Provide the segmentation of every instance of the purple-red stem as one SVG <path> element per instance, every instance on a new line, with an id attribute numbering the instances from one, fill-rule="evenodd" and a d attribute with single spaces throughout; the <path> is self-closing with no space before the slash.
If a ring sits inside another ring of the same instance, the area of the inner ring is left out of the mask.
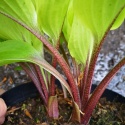
<path id="1" fill-rule="evenodd" d="M 80 91 L 81 97 L 82 105 L 81 109 L 83 110 L 85 105 L 86 105 L 86 102 L 84 100 L 84 93 L 85 87 L 87 83 L 88 72 L 89 66 L 88 60 L 87 59 L 86 63 L 83 75 L 83 79 L 81 85 Z"/>
<path id="2" fill-rule="evenodd" d="M 51 79 L 50 88 L 50 95 L 53 96 L 55 95 L 55 76 L 51 75 Z M 53 56 L 52 65 L 55 69 L 57 65 L 57 60 L 55 56 Z M 59 39 L 56 46 L 57 51 L 59 48 Z"/>
<path id="3" fill-rule="evenodd" d="M 28 63 L 19 63 L 21 66 L 26 72 L 32 80 L 39 92 L 41 97 L 43 100 L 45 104 L 46 106 L 47 104 L 47 100 L 43 93 L 41 86 L 41 84 L 36 73 L 34 68 L 32 64 Z"/>
<path id="4" fill-rule="evenodd" d="M 41 84 L 43 92 L 48 103 L 49 96 L 48 93 L 49 95 L 47 88 L 42 74 L 39 66 L 35 65 L 34 66 L 36 71 L 39 78 L 39 80 Z"/>
<path id="5" fill-rule="evenodd" d="M 82 97 L 83 95 L 83 98 L 82 103 L 83 101 L 82 107 L 84 108 L 86 105 L 88 101 L 90 94 L 92 82 L 92 78 L 93 78 L 94 71 L 96 64 L 97 59 L 101 48 L 102 42 L 101 43 L 98 49 L 96 49 L 90 63 L 89 67 L 88 74 L 86 74 L 88 78 L 87 79 L 85 82 L 86 82 L 84 88 L 83 93 Z"/>
<path id="6" fill-rule="evenodd" d="M 83 123 L 85 125 L 87 124 L 93 111 L 93 110 L 95 107 L 98 101 L 105 90 L 107 86 L 112 79 L 113 77 L 118 71 L 125 63 L 125 58 L 123 59 L 111 70 L 101 82 L 97 87 L 90 98 L 86 106 L 84 111 L 82 111 L 86 114 L 82 117 L 81 123 Z"/>

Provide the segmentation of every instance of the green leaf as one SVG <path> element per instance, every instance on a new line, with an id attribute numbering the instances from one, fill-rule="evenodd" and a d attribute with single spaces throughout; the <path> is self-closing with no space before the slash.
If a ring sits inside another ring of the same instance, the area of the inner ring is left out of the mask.
<path id="1" fill-rule="evenodd" d="M 71 2 L 69 6 L 66 18 L 64 23 L 63 32 L 66 39 L 68 43 L 68 46 L 71 56 L 75 58 L 78 63 L 85 63 L 87 58 L 88 58 L 89 55 L 90 54 L 92 53 L 94 41 L 91 31 L 86 27 L 84 26 L 83 25 L 79 19 L 74 13 L 73 4 L 73 2 Z M 89 51 L 89 54 L 88 53 Z"/>
<path id="2" fill-rule="evenodd" d="M 38 16 L 38 22 L 40 27 L 44 32 L 45 33 L 53 40 L 53 42 L 56 42 L 58 39 L 61 32 L 61 31 L 65 17 L 68 7 L 69 3 L 69 0 L 62 0 L 64 1 L 60 0 L 39 0 L 37 1 L 33 0 L 35 4 Z M 54 43 L 55 46 L 56 43 Z"/>
<path id="3" fill-rule="evenodd" d="M 32 0 L 20 0 L 22 1 L 16 0 L 12 0 L 14 1 L 8 0 L 1 0 L 0 3 L 0 10 L 8 14 L 17 19 L 22 21 L 29 26 L 34 27 L 32 28 L 37 27 L 37 14 L 35 10 L 35 8 L 32 2 L 30 1 Z"/>
<path id="4" fill-rule="evenodd" d="M 125 18 L 125 8 L 124 8 L 121 13 L 120 13 L 118 17 L 114 23 L 111 29 L 112 30 L 117 29 L 123 22 Z"/>
<path id="5" fill-rule="evenodd" d="M 125 0 L 82 0 L 73 0 L 73 4 L 72 4 L 70 9 L 68 9 L 67 15 L 63 29 L 63 32 L 65 36 L 68 43 L 69 50 L 71 54 L 77 61 L 77 62 L 84 63 L 86 62 L 87 57 L 91 58 L 92 52 L 94 47 L 100 43 L 105 34 L 109 29 L 112 25 L 112 24 L 120 12 L 121 12 L 125 5 Z"/>
<path id="6" fill-rule="evenodd" d="M 3 42 L 4 41 L 1 37 L 0 40 L 0 42 Z"/>
<path id="7" fill-rule="evenodd" d="M 26 62 L 31 61 L 31 57 L 39 55 L 39 54 L 32 46 L 25 42 L 14 40 L 6 40 L 8 41 L 0 42 L 0 66 L 2 65 L 11 63 L 16 62 Z"/>
<path id="8" fill-rule="evenodd" d="M 79 20 L 78 20 L 76 16 L 74 16 L 74 18 L 71 31 L 70 33 L 70 37 L 68 43 L 68 47 L 70 51 L 70 54 L 73 55 L 71 56 L 75 58 L 78 63 L 85 63 L 87 59 L 91 54 L 93 50 L 94 39 L 90 30 L 85 27 L 83 27 L 83 26 Z"/>
<path id="9" fill-rule="evenodd" d="M 31 45 L 26 42 L 14 40 L 6 40 L 8 41 L 0 42 L 0 66 L 7 64 L 13 63 L 16 62 L 29 62 L 34 63 L 38 65 L 46 70 L 52 74 L 57 78 L 58 78 L 62 85 L 66 87 L 66 88 L 72 97 L 72 93 L 70 88 L 68 84 L 64 79 L 61 74 L 48 63 L 47 62 L 47 61 L 43 59 L 44 58 L 40 55 L 41 54 L 37 52 L 36 49 L 34 49 Z"/>
<path id="10" fill-rule="evenodd" d="M 41 53 L 42 56 L 43 52 L 43 46 L 41 41 L 40 41 L 33 35 L 23 27 L 18 24 L 12 20 L 7 17 L 3 16 L 5 15 L 0 14 L 0 39 L 3 40 L 9 40 L 11 39 L 16 40 L 20 41 L 18 40 L 22 41 L 22 40 L 28 43 L 34 47 L 36 50 L 37 48 L 37 51 Z"/>
<path id="11" fill-rule="evenodd" d="M 73 0 L 72 2 L 71 0 L 67 11 L 67 15 L 65 19 L 63 29 L 62 29 L 65 37 L 68 42 L 69 39 L 71 30 L 74 16 L 73 4 Z"/>
<path id="12" fill-rule="evenodd" d="M 9 54 L 9 52 L 7 48 L 6 51 L 7 51 L 5 57 L 6 58 L 1 57 L 3 58 L 1 64 L 16 62 L 21 62 L 25 61 L 34 63 L 38 65 L 46 70 L 56 77 L 61 82 L 63 86 L 65 86 L 68 91 L 72 97 L 72 93 L 68 84 L 57 70 L 54 68 L 42 58 L 40 51 L 37 51 L 39 50 L 35 48 L 36 46 L 40 46 L 40 42 L 41 41 L 37 41 L 39 42 L 38 44 L 34 39 L 38 39 L 35 37 L 34 38 L 33 40 L 31 35 L 31 40 L 32 40 L 31 44 L 29 44 L 29 47 L 34 50 L 35 50 L 37 54 L 36 55 L 32 55 L 31 58 L 23 58 L 25 59 L 19 58 L 18 60 L 18 55 L 13 54 L 15 53 L 20 53 L 20 56 L 24 56 L 19 52 L 18 52 L 19 48 L 18 48 L 20 44 L 18 44 L 18 40 L 16 39 L 17 44 L 15 45 L 13 45 L 15 51 Z M 15 7 L 16 5 L 9 7 L 10 11 L 6 11 L 5 9 L 5 12 L 3 8 L 2 12 L 0 8 L 1 17 L 2 16 L 6 16 L 4 17 L 8 19 L 7 23 L 8 23 L 9 26 L 9 20 L 13 19 L 12 20 L 13 23 L 19 22 L 20 26 L 26 25 L 25 24 L 25 21 L 27 20 L 22 19 L 24 18 L 20 16 L 19 15 L 20 19 L 16 17 L 18 17 L 12 10 L 14 9 L 11 7 Z M 7 2 L 7 6 L 8 4 L 9 1 L 11 5 L 11 2 L 8 0 L 4 3 L 3 6 L 6 6 L 6 4 L 5 3 Z M 22 37 L 25 42 L 29 43 L 27 39 L 26 41 L 24 38 L 24 37 Z M 11 38 L 11 35 L 9 35 L 10 38 L 11 39 L 15 39 L 15 35 L 14 34 L 14 38 Z M 11 50 L 12 45 L 10 45 L 10 49 L 8 44 L 8 48 Z M 8 39 L 10 39 L 8 38 L 5 35 L 5 39 Z M 31 28 L 31 26 L 27 25 L 26 26 L 27 26 Z M 32 21 L 31 19 L 31 24 L 33 24 Z M 22 11 L 18 11 L 20 12 L 24 13 Z M 20 4 L 18 1 L 17 4 Z M 25 11 L 24 11 L 25 14 L 27 12 Z M 22 32 L 20 28 L 19 31 L 21 31 Z M 34 31 L 37 29 L 33 29 Z M 19 5 L 18 5 L 16 6 L 21 6 Z M 22 44 L 21 48 L 23 46 Z M 22 9 L 23 11 L 23 6 Z M 15 26 L 14 29 L 16 28 Z M 10 31 L 9 33 L 11 34 Z M 22 0 L 24 1 L 26 0 Z M 20 10 L 20 8 L 18 9 Z M 3 19 L 2 17 L 1 19 Z M 38 32 L 37 30 L 36 32 Z M 35 47 L 34 46 L 35 43 Z M 17 47 L 17 51 L 16 49 Z M 31 54 L 30 52 L 29 54 Z M 21 19 L 21 22 L 20 21 Z M 24 22 L 24 23 L 23 23 L 22 22 Z M 11 23 L 10 24 L 11 26 Z M 24 27 L 26 28 L 25 26 Z M 1 31 L 2 33 L 2 30 Z M 28 59 L 30 60 L 27 60 Z"/>
<path id="13" fill-rule="evenodd" d="M 125 5 L 125 0 L 95 0 L 97 1 L 93 0 L 74 0 L 74 9 L 77 16 L 85 26 L 86 26 L 93 32 L 93 36 L 97 38 L 96 42 L 100 42 L 100 41 L 112 23 L 115 19 L 116 17 L 122 10 Z"/>
<path id="14" fill-rule="evenodd" d="M 0 12 L 2 12 L 8 14 L 14 18 L 22 22 L 23 22 L 28 25 L 28 26 L 37 30 L 36 28 L 37 26 L 37 15 L 33 3 L 28 0 L 20 0 L 22 1 L 14 0 L 13 1 L 7 0 L 3 0 L 1 1 L 0 2 Z M 9 39 L 25 41 L 32 45 L 36 49 L 41 53 L 41 56 L 43 53 L 43 46 L 41 41 L 40 41 L 33 35 L 23 27 L 18 24 L 4 15 L 0 14 L 0 38 L 4 40 L 8 40 Z"/>

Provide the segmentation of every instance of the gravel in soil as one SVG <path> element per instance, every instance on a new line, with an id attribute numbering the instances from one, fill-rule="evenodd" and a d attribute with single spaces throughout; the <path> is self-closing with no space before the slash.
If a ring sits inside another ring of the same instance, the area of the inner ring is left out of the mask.
<path id="1" fill-rule="evenodd" d="M 0 89 L 2 89 L 6 91 L 10 89 L 23 83 L 27 83 L 27 82 L 31 81 L 27 74 L 26 74 L 24 70 L 22 70 L 22 69 L 19 65 L 18 63 L 13 63 L 15 64 L 11 64 L 3 66 L 0 67 Z"/>
<path id="2" fill-rule="evenodd" d="M 80 125 L 79 123 L 75 122 L 68 122 L 69 119 L 71 115 L 72 110 L 72 106 L 68 103 L 67 104 L 67 100 L 65 100 L 59 101 L 59 105 L 60 115 L 59 119 L 53 120 L 48 117 L 46 111 L 46 109 L 43 104 L 41 99 L 38 97 L 30 99 L 29 99 L 25 101 L 22 103 L 18 104 L 15 106 L 9 108 L 7 114 L 5 123 L 2 125 Z M 105 98 L 101 98 L 94 111 L 93 112 L 92 117 L 90 121 L 89 125 L 125 125 L 125 104 L 122 104 L 114 101 L 112 102 L 108 101 L 107 102 Z"/>

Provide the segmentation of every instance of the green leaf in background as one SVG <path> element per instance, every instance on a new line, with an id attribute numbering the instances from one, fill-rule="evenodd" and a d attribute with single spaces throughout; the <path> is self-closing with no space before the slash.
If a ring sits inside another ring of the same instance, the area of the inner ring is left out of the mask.
<path id="1" fill-rule="evenodd" d="M 67 15 L 64 22 L 63 29 L 62 29 L 65 37 L 68 43 L 70 35 L 73 22 L 74 14 L 73 5 L 73 1 L 70 1 L 70 3 L 67 11 Z"/>
<path id="2" fill-rule="evenodd" d="M 13 1 L 7 0 L 2 0 L 4 1 L 0 1 L 0 11 L 5 13 L 9 15 L 17 20 L 22 22 L 31 28 L 35 28 L 33 29 L 37 32 L 42 31 L 50 37 L 54 45 L 56 45 L 56 43 L 59 37 L 64 21 L 69 3 L 70 0 L 64 0 L 62 5 L 62 0 L 57 0 L 59 1 L 53 0 L 20 0 L 22 1 L 14 0 Z M 40 46 L 33 40 L 32 41 L 33 45 L 35 45 L 36 48 Z M 13 31 L 12 31 L 10 36 L 15 36 L 16 30 L 13 34 Z M 9 24 L 9 26 L 12 26 L 14 30 L 16 28 Z M 23 32 L 21 28 L 19 30 Z M 27 37 L 25 38 L 28 38 L 28 35 L 26 35 Z"/>
<path id="3" fill-rule="evenodd" d="M 91 31 L 85 27 L 84 28 L 80 21 L 75 17 L 77 16 L 74 16 L 74 18 L 71 31 L 70 33 L 70 37 L 68 43 L 68 47 L 70 51 L 70 54 L 73 55 L 71 56 L 75 58 L 78 63 L 85 63 L 87 58 L 88 58 L 89 54 L 91 54 L 93 50 L 94 39 L 93 39 Z"/>
<path id="4" fill-rule="evenodd" d="M 113 25 L 111 29 L 112 30 L 117 29 L 123 22 L 125 18 L 125 7 L 121 12 L 116 20 Z"/>
<path id="5" fill-rule="evenodd" d="M 125 0 L 95 0 L 74 0 L 74 8 L 76 16 L 80 19 L 83 24 L 84 25 L 88 27 L 92 32 L 93 33 L 93 37 L 96 38 L 95 41 L 97 43 L 99 43 L 102 38 L 112 23 L 116 18 L 116 17 L 122 10 L 125 5 Z"/>
<path id="6" fill-rule="evenodd" d="M 87 58 L 91 56 L 88 55 L 92 53 L 93 48 L 94 40 L 92 36 L 92 34 L 90 30 L 84 26 L 83 25 L 79 19 L 79 17 L 78 19 L 74 13 L 73 4 L 72 0 L 69 6 L 66 18 L 64 23 L 63 30 L 64 35 L 68 43 L 68 47 L 71 55 L 75 58 L 78 63 L 85 63 Z M 87 53 L 89 52 L 89 54 Z"/>
<path id="7" fill-rule="evenodd" d="M 38 16 L 38 22 L 40 27 L 44 32 L 45 33 L 51 38 L 53 42 L 56 42 L 58 40 L 64 21 L 68 7 L 69 3 L 69 0 L 62 0 L 64 1 L 60 0 L 37 0 L 39 1 L 33 0 L 36 6 L 36 8 Z M 53 44 L 56 45 L 56 43 Z"/>
<path id="8" fill-rule="evenodd" d="M 40 41 L 33 35 L 23 27 L 18 24 L 12 20 L 5 16 L 1 14 L 0 15 L 0 39 L 5 40 L 11 40 L 9 39 L 24 41 L 30 44 L 40 53 L 41 53 L 42 56 L 43 53 L 43 46 L 41 41 Z"/>
<path id="9" fill-rule="evenodd" d="M 69 13 L 68 11 L 66 19 L 63 29 L 64 36 L 65 36 L 68 42 L 68 45 L 71 55 L 78 61 L 76 62 L 85 63 L 87 57 L 91 58 L 92 51 L 95 46 L 97 47 L 101 41 L 105 34 L 109 29 L 116 18 L 120 12 L 121 12 L 125 5 L 125 0 L 82 0 L 73 0 L 73 3 L 70 9 L 68 9 Z"/>
<path id="10" fill-rule="evenodd" d="M 37 14 L 34 7 L 33 2 L 32 4 L 31 0 L 0 0 L 0 11 L 4 12 L 19 20 L 23 22 L 29 26 L 34 28 L 37 27 Z"/>
<path id="11" fill-rule="evenodd" d="M 37 16 L 34 5 L 33 4 L 30 0 L 20 0 L 22 1 L 14 0 L 13 1 L 7 0 L 3 0 L 1 1 L 0 2 L 0 11 L 5 13 L 8 14 L 14 18 L 19 21 L 21 21 L 27 25 L 32 28 L 38 29 L 37 26 Z M 0 38 L 4 40 L 12 39 L 15 40 L 22 40 L 29 43 L 30 44 L 39 52 L 43 55 L 43 46 L 41 41 L 40 41 L 33 35 L 23 27 L 18 24 L 12 20 L 5 16 L 1 14 L 0 15 Z"/>

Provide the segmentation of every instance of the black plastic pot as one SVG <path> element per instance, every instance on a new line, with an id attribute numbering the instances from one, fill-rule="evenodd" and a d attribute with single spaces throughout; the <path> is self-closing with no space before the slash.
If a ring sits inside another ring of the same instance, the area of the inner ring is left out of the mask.
<path id="1" fill-rule="evenodd" d="M 35 86 L 32 82 L 28 82 L 30 83 L 22 84 L 7 91 L 0 96 L 5 102 L 7 106 L 11 106 L 16 105 L 16 104 L 24 101 L 25 100 L 29 98 L 32 98 L 38 95 L 38 92 Z"/>
<path id="2" fill-rule="evenodd" d="M 23 84 L 11 89 L 0 96 L 0 97 L 4 99 L 6 104 L 8 105 L 6 106 L 12 106 L 25 100 L 29 98 L 32 98 L 38 95 L 38 92 L 35 86 L 32 82 L 24 84 Z M 108 99 L 106 100 L 113 101 L 115 98 L 115 101 L 121 102 L 125 102 L 125 98 L 122 96 L 110 90 L 106 89 L 103 95 L 102 96 L 102 97 L 106 97 Z M 96 85 L 93 85 L 92 88 L 92 92 L 96 87 Z M 59 81 L 55 81 L 57 82 L 55 83 L 59 85 Z"/>
<path id="3" fill-rule="evenodd" d="M 103 94 L 102 97 L 107 97 L 105 98 L 109 101 L 114 101 L 115 99 L 115 102 L 121 102 L 125 103 L 125 97 L 124 97 L 121 95 L 111 90 L 107 89 L 106 89 Z M 98 86 L 96 85 L 92 85 L 92 91 Z"/>

